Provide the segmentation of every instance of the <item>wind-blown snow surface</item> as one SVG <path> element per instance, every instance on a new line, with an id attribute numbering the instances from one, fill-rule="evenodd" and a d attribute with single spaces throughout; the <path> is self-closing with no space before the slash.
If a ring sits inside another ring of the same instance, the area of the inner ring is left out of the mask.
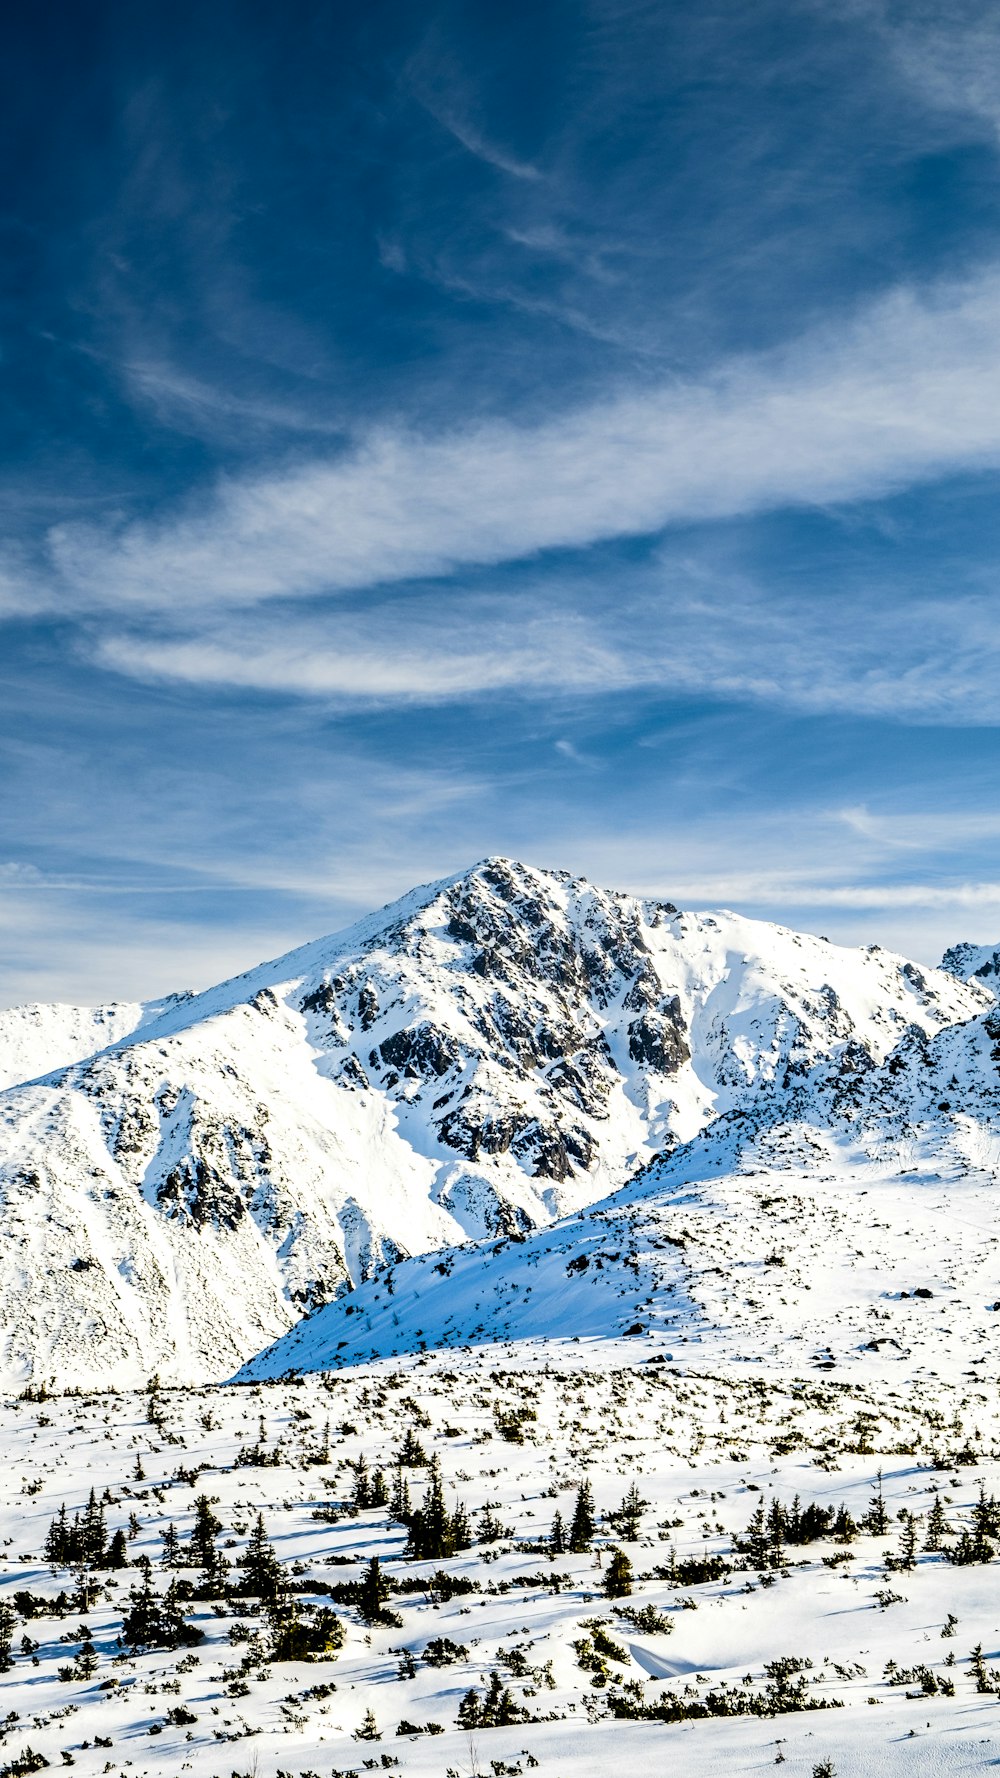
<path id="1" fill-rule="evenodd" d="M 38 1008 L 2 1016 L 8 1054 L 25 1056 L 24 1080 L 0 1095 L 0 1334 L 5 1374 L 132 1382 L 153 1372 L 188 1381 L 226 1374 L 290 1328 L 301 1314 L 402 1257 L 469 1240 L 526 1232 L 615 1191 L 657 1156 L 679 1149 L 720 1116 L 741 1109 L 763 1126 L 785 1115 L 791 1095 L 816 1105 L 905 1045 L 972 1018 L 994 999 L 986 982 L 919 968 L 874 946 L 855 951 L 733 914 L 682 914 L 672 906 L 599 889 L 563 874 L 492 859 L 469 873 L 412 893 L 380 914 L 199 995 L 85 1016 Z M 31 1082 L 38 1057 L 62 1044 L 65 1066 Z M 108 1042 L 81 1061 L 88 1017 Z"/>

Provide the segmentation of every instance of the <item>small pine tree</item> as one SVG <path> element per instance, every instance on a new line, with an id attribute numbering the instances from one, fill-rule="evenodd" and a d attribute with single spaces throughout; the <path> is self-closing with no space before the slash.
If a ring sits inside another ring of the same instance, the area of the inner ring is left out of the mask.
<path id="1" fill-rule="evenodd" d="M 195 1519 L 189 1543 L 189 1553 L 192 1566 L 209 1569 L 213 1567 L 216 1557 L 216 1536 L 222 1529 L 222 1521 L 214 1514 L 209 1498 L 202 1493 L 195 1500 Z"/>
<path id="2" fill-rule="evenodd" d="M 875 1536 L 885 1536 L 889 1527 L 889 1519 L 883 1491 L 883 1471 L 879 1467 L 876 1480 L 876 1489 L 869 1502 L 869 1507 L 863 1521 L 865 1530 Z"/>
<path id="3" fill-rule="evenodd" d="M 381 1468 L 376 1468 L 371 1480 L 370 1497 L 371 1508 L 385 1508 L 389 1503 L 389 1491 L 384 1472 Z"/>
<path id="4" fill-rule="evenodd" d="M 550 1547 L 553 1554 L 558 1555 L 565 1554 L 567 1547 L 566 1534 L 561 1512 L 557 1509 L 554 1516 L 550 1536 Z"/>
<path id="5" fill-rule="evenodd" d="M 376 1719 L 371 1708 L 369 1708 L 361 1726 L 354 1734 L 353 1739 L 360 1741 L 373 1742 L 381 1739 L 381 1734 L 378 1728 Z"/>
<path id="6" fill-rule="evenodd" d="M 459 1705 L 457 1715 L 457 1727 L 467 1730 L 473 1730 L 481 1726 L 481 1706 L 478 1693 L 471 1687 L 464 1695 Z"/>
<path id="7" fill-rule="evenodd" d="M 123 1529 L 119 1528 L 114 1533 L 109 1544 L 106 1557 L 106 1568 L 113 1570 L 122 1569 L 129 1566 L 126 1535 Z"/>
<path id="8" fill-rule="evenodd" d="M 751 1566 L 761 1572 L 770 1568 L 771 1564 L 772 1546 L 767 1527 L 764 1501 L 760 1500 L 749 1522 L 746 1532 L 740 1542 L 740 1547 L 746 1554 Z"/>
<path id="9" fill-rule="evenodd" d="M 986 1671 L 981 1642 L 972 1649 L 969 1657 L 971 1674 L 976 1682 L 976 1691 L 980 1694 L 989 1694 L 992 1690 Z"/>
<path id="10" fill-rule="evenodd" d="M 994 1497 L 986 1495 L 984 1483 L 980 1482 L 979 1495 L 973 1510 L 973 1541 L 976 1553 L 976 1560 L 982 1562 L 990 1562 L 995 1552 L 990 1539 L 1000 1536 L 1000 1510 Z"/>
<path id="11" fill-rule="evenodd" d="M 98 1669 L 99 1660 L 95 1646 L 91 1639 L 87 1638 L 82 1644 L 78 1653 L 75 1664 L 77 1678 L 88 1681 Z"/>
<path id="12" fill-rule="evenodd" d="M 569 1550 L 575 1553 L 582 1553 L 589 1549 L 596 1530 L 592 1489 L 589 1480 L 583 1479 L 578 1488 L 570 1529 L 568 1542 Z"/>
<path id="13" fill-rule="evenodd" d="M 241 1590 L 260 1599 L 263 1604 L 273 1603 L 282 1589 L 282 1572 L 273 1548 L 267 1537 L 263 1516 L 259 1513 L 249 1539 L 241 1564 Z"/>
<path id="14" fill-rule="evenodd" d="M 473 1541 L 467 1510 L 463 1503 L 459 1502 L 454 1513 L 451 1518 L 450 1535 L 453 1553 L 470 1549 Z"/>
<path id="15" fill-rule="evenodd" d="M 412 1509 L 408 1482 L 400 1465 L 396 1469 L 389 1509 L 389 1516 L 392 1521 L 408 1527 L 412 1519 Z"/>
<path id="16" fill-rule="evenodd" d="M 44 1554 L 47 1561 L 53 1566 L 66 1566 L 72 1559 L 70 1548 L 70 1529 L 64 1502 L 51 1522 L 44 1546 Z"/>
<path id="17" fill-rule="evenodd" d="M 480 1511 L 479 1520 L 477 1528 L 477 1540 L 483 1544 L 490 1544 L 499 1540 L 503 1534 L 503 1525 L 491 1505 L 487 1503 Z"/>
<path id="18" fill-rule="evenodd" d="M 355 1478 L 352 1496 L 352 1505 L 356 1511 L 366 1511 L 372 1506 L 371 1493 L 371 1484 L 367 1462 L 362 1454 L 354 1464 Z"/>
<path id="19" fill-rule="evenodd" d="M 612 1554 L 604 1576 L 604 1592 L 606 1597 L 613 1599 L 628 1596 L 632 1593 L 632 1583 L 634 1576 L 632 1564 L 628 1557 L 623 1551 L 616 1549 Z"/>
<path id="20" fill-rule="evenodd" d="M 167 1526 L 162 1535 L 162 1543 L 161 1562 L 163 1566 L 174 1568 L 180 1565 L 182 1559 L 180 1541 L 175 1524 L 171 1521 Z"/>
<path id="21" fill-rule="evenodd" d="M 413 1428 L 409 1427 L 405 1435 L 402 1446 L 396 1456 L 395 1461 L 397 1466 L 416 1468 L 422 1468 L 427 1466 L 428 1460 L 426 1453 Z"/>
<path id="22" fill-rule="evenodd" d="M 97 1500 L 93 1486 L 90 1491 L 88 1502 L 79 1525 L 77 1536 L 77 1546 L 73 1557 L 95 1567 L 103 1567 L 106 1553 L 106 1526 L 103 1505 Z"/>
<path id="23" fill-rule="evenodd" d="M 772 1501 L 767 1517 L 767 1529 L 769 1548 L 769 1566 L 776 1568 L 782 1566 L 785 1559 L 784 1543 L 785 1521 L 785 1514 L 780 1502 L 775 1497 Z"/>
<path id="24" fill-rule="evenodd" d="M 382 1571 L 378 1556 L 371 1558 L 359 1587 L 357 1607 L 362 1621 L 370 1626 L 379 1625 L 399 1626 L 402 1621 L 397 1614 L 387 1609 L 386 1603 L 391 1594 L 391 1588 Z"/>
<path id="25" fill-rule="evenodd" d="M 842 1503 L 838 1509 L 833 1526 L 833 1534 L 836 1541 L 841 1544 L 849 1544 L 854 1541 L 858 1533 L 858 1527 L 856 1522 L 846 1506 Z"/>
<path id="26" fill-rule="evenodd" d="M 916 1566 L 917 1554 L 917 1521 L 912 1513 L 904 1509 L 902 1515 L 902 1532 L 899 1552 L 894 1564 L 899 1571 L 912 1572 Z"/>
<path id="27" fill-rule="evenodd" d="M 625 1495 L 617 1512 L 608 1515 L 611 1521 L 620 1536 L 627 1541 L 635 1541 L 640 1537 L 642 1512 L 649 1507 L 650 1502 L 640 1496 L 634 1480 Z"/>
<path id="28" fill-rule="evenodd" d="M 951 1534 L 951 1527 L 948 1521 L 940 1493 L 935 1492 L 933 1504 L 928 1515 L 924 1549 L 931 1554 L 941 1550 L 944 1537 Z"/>

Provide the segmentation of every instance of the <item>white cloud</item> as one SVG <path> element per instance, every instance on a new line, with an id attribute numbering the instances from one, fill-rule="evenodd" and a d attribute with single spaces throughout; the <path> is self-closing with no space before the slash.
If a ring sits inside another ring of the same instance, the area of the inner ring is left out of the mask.
<path id="1" fill-rule="evenodd" d="M 192 611 L 356 588 L 529 557 L 539 551 L 643 534 L 680 522 L 732 517 L 775 507 L 870 498 L 907 484 L 973 466 L 1000 465 L 1000 271 L 992 270 L 970 283 L 924 292 L 898 290 L 840 329 L 814 333 L 778 353 L 729 363 L 702 382 L 681 381 L 616 396 L 531 428 L 493 421 L 432 438 L 387 429 L 374 433 L 341 458 L 308 462 L 290 473 L 223 482 L 208 501 L 168 520 L 127 525 L 114 535 L 95 527 L 60 526 L 50 534 L 52 556 L 70 604 Z"/>
<path id="2" fill-rule="evenodd" d="M 649 690 L 733 703 L 755 703 L 810 714 L 850 714 L 907 722 L 985 727 L 1000 721 L 993 689 L 1000 674 L 1000 644 L 990 595 L 957 593 L 947 602 L 914 597 L 905 607 L 861 593 L 851 598 L 769 596 L 743 576 L 705 572 L 699 562 L 664 556 L 658 563 L 571 581 L 554 576 L 519 589 L 471 595 L 453 587 L 422 599 L 383 599 L 354 607 L 276 609 L 156 626 L 130 624 L 107 630 L 93 644 L 99 664 L 135 678 L 221 686 L 329 700 L 334 706 L 440 704 L 491 694 L 538 699 Z"/>

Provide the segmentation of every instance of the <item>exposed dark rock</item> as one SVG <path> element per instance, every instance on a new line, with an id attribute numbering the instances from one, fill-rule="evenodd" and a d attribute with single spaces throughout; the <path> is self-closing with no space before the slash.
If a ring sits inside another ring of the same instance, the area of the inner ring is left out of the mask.
<path id="1" fill-rule="evenodd" d="M 432 1073 L 441 1077 L 460 1062 L 460 1056 L 457 1044 L 450 1034 L 442 1032 L 428 1022 L 423 1022 L 415 1026 L 405 1028 L 383 1041 L 379 1047 L 379 1053 L 384 1063 L 412 1078 L 423 1078 Z"/>
<path id="2" fill-rule="evenodd" d="M 684 1029 L 679 996 L 674 996 L 662 1003 L 658 1012 L 646 1012 L 630 1023 L 628 1029 L 630 1058 L 635 1062 L 647 1064 L 668 1075 L 675 1073 L 691 1056 Z"/>

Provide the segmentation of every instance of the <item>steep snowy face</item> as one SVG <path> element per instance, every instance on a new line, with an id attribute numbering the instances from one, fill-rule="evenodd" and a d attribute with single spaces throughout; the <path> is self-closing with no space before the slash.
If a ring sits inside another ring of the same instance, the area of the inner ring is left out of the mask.
<path id="1" fill-rule="evenodd" d="M 499 859 L 412 894 L 382 913 L 199 995 L 126 1012 L 93 1056 L 0 1095 L 0 1188 L 3 1192 L 0 1330 L 6 1372 L 129 1381 L 151 1373 L 191 1380 L 226 1374 L 309 1311 L 398 1258 L 466 1240 L 523 1232 L 612 1192 L 658 1154 L 667 1154 L 734 1107 L 773 1122 L 792 1092 L 820 1103 L 845 1082 L 863 1080 L 907 1033 L 915 1043 L 993 1003 L 988 989 L 872 949 L 857 952 L 728 913 L 693 915 Z"/>

